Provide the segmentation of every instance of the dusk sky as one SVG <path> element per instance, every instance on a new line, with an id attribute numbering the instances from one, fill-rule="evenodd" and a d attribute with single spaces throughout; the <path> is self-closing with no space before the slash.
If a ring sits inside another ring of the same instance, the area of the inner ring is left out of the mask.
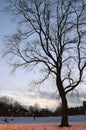
<path id="1" fill-rule="evenodd" d="M 31 81 L 33 81 L 36 77 L 40 76 L 39 74 L 33 71 L 31 72 L 26 71 L 21 69 L 17 71 L 16 72 L 11 74 L 11 67 L 7 64 L 7 60 L 6 58 L 4 59 L 0 56 L 0 96 L 7 96 L 12 97 L 16 100 L 20 101 L 23 104 L 28 105 L 32 105 L 36 103 L 38 103 L 41 107 L 50 108 L 55 108 L 59 102 L 59 99 L 58 102 L 56 96 L 54 96 L 54 93 L 56 89 L 55 83 L 53 81 L 49 80 L 42 84 L 42 87 L 40 87 L 40 92 L 39 90 L 35 90 L 33 93 L 33 90 L 30 89 L 29 90 Z M 13 21 L 12 17 L 9 16 L 3 13 L 0 13 L 0 55 L 4 47 L 4 36 L 11 34 L 14 32 L 15 32 L 16 28 L 17 28 L 15 23 Z M 80 105 L 82 105 L 82 101 L 85 100 L 86 100 L 86 83 L 82 83 L 77 89 L 79 93 L 79 97 L 78 98 L 76 93 L 73 99 L 73 97 L 70 98 L 69 103 L 70 106 L 75 105 L 75 106 Z M 5 0 L 3 3 L 3 0 L 0 0 L 0 8 L 1 10 L 3 6 L 6 5 Z"/>

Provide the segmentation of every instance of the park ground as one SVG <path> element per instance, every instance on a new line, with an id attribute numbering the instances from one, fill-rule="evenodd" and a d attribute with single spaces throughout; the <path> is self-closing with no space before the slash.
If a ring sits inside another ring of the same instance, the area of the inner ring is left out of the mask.
<path id="1" fill-rule="evenodd" d="M 77 123 L 71 123 L 72 126 L 67 128 L 65 127 L 63 128 L 59 127 L 59 125 L 55 123 L 47 124 L 49 123 L 45 124 L 0 124 L 0 130 L 86 130 L 86 122 L 81 122 Z"/>
<path id="2" fill-rule="evenodd" d="M 5 117 L 1 117 L 0 120 L 0 130 L 86 130 L 86 117 L 81 115 L 82 116 L 70 116 L 69 118 L 69 122 L 71 126 L 69 127 L 59 127 L 60 122 L 60 118 L 58 117 L 47 117 L 49 118 L 45 117 L 41 118 L 41 117 L 35 119 L 37 120 L 32 119 L 34 118 L 28 118 L 30 117 L 26 118 L 25 117 L 21 118 L 23 117 L 17 118 L 13 118 L 13 121 L 12 118 L 8 118 L 7 116 L 7 123 L 5 120 L 6 118 Z"/>

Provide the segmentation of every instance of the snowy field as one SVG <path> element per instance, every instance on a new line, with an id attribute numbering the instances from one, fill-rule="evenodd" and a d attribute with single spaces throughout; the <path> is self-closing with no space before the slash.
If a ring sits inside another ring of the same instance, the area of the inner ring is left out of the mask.
<path id="1" fill-rule="evenodd" d="M 43 123 L 57 123 L 61 122 L 61 117 L 37 117 L 36 116 L 35 121 L 33 117 L 17 117 L 13 118 L 11 117 L 7 117 L 7 119 L 6 121 L 6 117 L 0 117 L 0 124 L 10 124 L 8 123 L 13 124 L 32 124 L 36 123 L 34 124 Z M 69 122 L 86 122 L 86 115 L 79 115 L 77 116 L 69 116 Z"/>
<path id="2" fill-rule="evenodd" d="M 10 117 L 9 119 L 7 116 L 7 120 L 5 117 L 0 117 L 0 130 L 86 130 L 86 116 L 78 115 L 80 116 L 69 116 L 69 121 L 71 126 L 72 124 L 72 127 L 66 128 L 60 128 L 59 126 L 61 119 L 61 117 L 36 117 L 35 121 L 32 117 L 22 117 L 16 118 L 18 117 L 12 118 Z"/>

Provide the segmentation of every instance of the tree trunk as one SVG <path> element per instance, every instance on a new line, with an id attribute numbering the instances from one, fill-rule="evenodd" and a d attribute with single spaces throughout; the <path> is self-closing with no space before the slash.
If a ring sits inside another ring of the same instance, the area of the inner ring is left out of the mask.
<path id="1" fill-rule="evenodd" d="M 61 126 L 69 126 L 68 119 L 68 114 L 67 109 L 68 109 L 66 96 L 63 94 L 63 97 L 61 97 L 62 101 L 62 115 Z"/>
<path id="2" fill-rule="evenodd" d="M 60 75 L 58 76 L 57 77 L 56 82 L 59 93 L 62 101 L 62 114 L 61 112 L 62 116 L 61 125 L 60 126 L 64 127 L 64 126 L 68 127 L 69 126 L 68 119 L 68 115 L 67 110 L 68 108 L 66 96 L 63 85 L 61 81 Z"/>

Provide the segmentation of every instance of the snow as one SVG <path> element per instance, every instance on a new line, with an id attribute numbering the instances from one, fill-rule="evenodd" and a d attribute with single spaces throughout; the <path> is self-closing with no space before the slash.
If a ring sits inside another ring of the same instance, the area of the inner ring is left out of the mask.
<path id="1" fill-rule="evenodd" d="M 86 122 L 82 122 L 84 123 L 73 123 L 73 126 L 69 127 L 66 127 L 62 128 L 58 126 L 58 124 L 54 123 L 48 124 L 50 123 L 45 124 L 47 123 L 41 124 L 7 124 L 9 125 L 5 124 L 0 124 L 0 130 L 86 130 Z"/>
<path id="2" fill-rule="evenodd" d="M 0 124 L 4 124 L 8 123 L 13 124 L 32 124 L 36 123 L 34 124 L 43 123 L 56 123 L 59 122 L 57 123 L 61 122 L 61 117 L 37 117 L 36 116 L 35 121 L 33 117 L 14 117 L 16 118 L 9 117 L 0 117 Z M 71 116 L 67 117 L 69 118 L 69 122 L 85 122 L 86 120 L 86 115 L 79 115 L 75 116 Z M 6 119 L 7 118 L 7 121 L 5 121 Z"/>
<path id="3" fill-rule="evenodd" d="M 6 121 L 6 117 L 0 117 L 0 130 L 86 130 L 86 116 L 82 115 L 77 115 L 79 116 L 69 116 L 69 121 L 71 126 L 72 124 L 72 126 L 67 128 L 65 127 L 63 128 L 59 127 L 60 121 L 61 121 L 61 117 L 36 117 L 36 120 L 35 120 L 31 117 L 17 117 L 13 118 L 11 117 L 7 117 L 7 119 Z"/>

